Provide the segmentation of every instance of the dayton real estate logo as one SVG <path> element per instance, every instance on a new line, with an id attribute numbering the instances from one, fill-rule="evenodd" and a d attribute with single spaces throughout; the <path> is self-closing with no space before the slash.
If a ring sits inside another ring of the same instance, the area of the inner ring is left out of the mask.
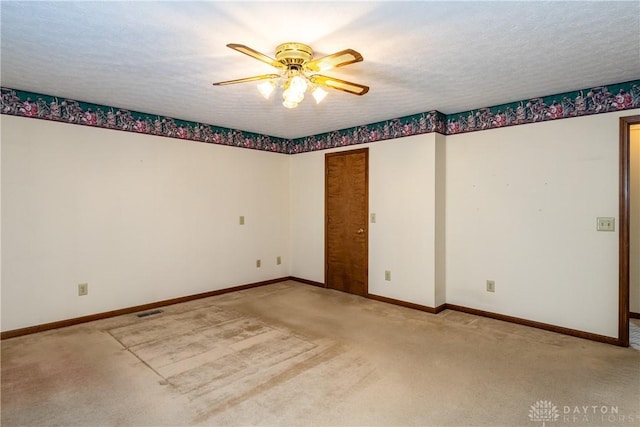
<path id="1" fill-rule="evenodd" d="M 542 427 L 546 427 L 546 423 L 549 422 L 556 421 L 560 416 L 559 412 L 557 408 L 551 401 L 544 400 L 540 400 L 531 405 L 529 412 L 529 420 L 537 422 L 542 422 Z"/>

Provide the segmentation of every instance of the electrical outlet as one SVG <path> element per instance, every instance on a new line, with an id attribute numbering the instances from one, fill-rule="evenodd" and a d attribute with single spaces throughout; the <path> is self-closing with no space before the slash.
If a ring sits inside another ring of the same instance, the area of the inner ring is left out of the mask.
<path id="1" fill-rule="evenodd" d="M 240 216 L 239 219 L 239 223 L 240 225 L 244 225 L 245 223 L 245 218 L 244 216 Z"/>
<path id="2" fill-rule="evenodd" d="M 598 217 L 597 220 L 597 231 L 615 231 L 615 218 L 611 217 Z"/>
<path id="3" fill-rule="evenodd" d="M 261 261 L 259 258 L 256 262 L 256 267 L 259 268 L 261 267 Z"/>
<path id="4" fill-rule="evenodd" d="M 277 256 L 276 260 L 276 264 L 279 265 L 281 265 L 282 261 L 281 260 L 281 256 Z"/>
<path id="5" fill-rule="evenodd" d="M 385 272 L 385 281 L 391 281 L 391 271 L 387 270 Z"/>
<path id="6" fill-rule="evenodd" d="M 491 280 L 487 280 L 486 283 L 486 291 L 489 292 L 495 292 L 495 281 Z"/>
<path id="7" fill-rule="evenodd" d="M 78 296 L 83 296 L 88 295 L 88 284 L 86 283 L 80 283 L 82 284 L 78 284 Z"/>

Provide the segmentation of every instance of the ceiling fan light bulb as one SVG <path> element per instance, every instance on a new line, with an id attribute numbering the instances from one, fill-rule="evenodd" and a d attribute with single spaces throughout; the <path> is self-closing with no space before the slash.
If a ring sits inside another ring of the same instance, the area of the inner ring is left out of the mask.
<path id="1" fill-rule="evenodd" d="M 305 92 L 307 88 L 307 84 L 306 79 L 298 75 L 293 77 L 292 77 L 289 82 L 289 89 L 293 90 L 300 93 L 304 93 Z"/>
<path id="2" fill-rule="evenodd" d="M 291 88 L 287 88 L 283 93 L 283 100 L 286 102 L 294 103 L 296 104 L 301 102 L 304 98 L 304 93 L 301 93 Z"/>
<path id="3" fill-rule="evenodd" d="M 273 81 L 266 81 L 257 85 L 258 90 L 265 99 L 269 99 L 270 96 L 273 92 L 275 88 L 275 85 Z"/>
<path id="4" fill-rule="evenodd" d="M 324 98 L 325 98 L 328 93 L 328 92 L 319 87 L 317 87 L 313 90 L 312 94 L 318 105 Z"/>
<path id="5" fill-rule="evenodd" d="M 285 99 L 283 102 L 283 106 L 290 109 L 296 108 L 298 105 L 298 103 L 296 102 L 289 101 Z"/>

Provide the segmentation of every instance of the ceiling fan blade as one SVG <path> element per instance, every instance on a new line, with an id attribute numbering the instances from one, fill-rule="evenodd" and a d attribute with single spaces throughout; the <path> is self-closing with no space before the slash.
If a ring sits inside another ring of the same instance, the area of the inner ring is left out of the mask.
<path id="1" fill-rule="evenodd" d="M 231 43 L 226 45 L 228 47 L 242 53 L 266 63 L 277 68 L 286 69 L 286 65 L 280 62 L 275 59 L 255 50 L 244 45 Z"/>
<path id="2" fill-rule="evenodd" d="M 232 80 L 213 83 L 213 85 L 217 85 L 219 86 L 232 84 L 248 82 L 260 80 L 265 80 L 278 78 L 282 77 L 278 74 L 266 74 L 250 77 Z"/>
<path id="3" fill-rule="evenodd" d="M 311 76 L 310 77 L 311 82 L 317 84 L 339 90 L 360 96 L 365 94 L 369 91 L 369 87 L 355 83 L 331 77 L 316 74 Z"/>
<path id="4" fill-rule="evenodd" d="M 310 61 L 305 64 L 305 68 L 311 71 L 322 71 L 354 63 L 363 61 L 362 55 L 353 49 L 346 49 L 336 53 Z"/>

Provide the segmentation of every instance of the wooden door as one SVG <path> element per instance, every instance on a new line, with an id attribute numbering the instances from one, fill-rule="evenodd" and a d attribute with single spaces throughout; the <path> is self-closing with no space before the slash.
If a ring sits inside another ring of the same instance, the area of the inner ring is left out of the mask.
<path id="1" fill-rule="evenodd" d="M 620 117 L 619 122 L 620 126 L 619 183 L 619 270 L 619 323 L 617 344 L 624 347 L 629 347 L 630 287 L 630 278 L 631 264 L 630 254 L 632 242 L 631 237 L 631 218 L 635 213 L 631 208 L 631 199 L 632 195 L 631 186 L 632 167 L 631 154 L 631 134 L 632 126 L 640 124 L 640 115 Z"/>
<path id="2" fill-rule="evenodd" d="M 368 294 L 368 231 L 367 227 L 368 209 L 368 148 L 350 151 L 326 154 L 325 159 L 325 284 L 329 288 L 364 296 Z"/>

